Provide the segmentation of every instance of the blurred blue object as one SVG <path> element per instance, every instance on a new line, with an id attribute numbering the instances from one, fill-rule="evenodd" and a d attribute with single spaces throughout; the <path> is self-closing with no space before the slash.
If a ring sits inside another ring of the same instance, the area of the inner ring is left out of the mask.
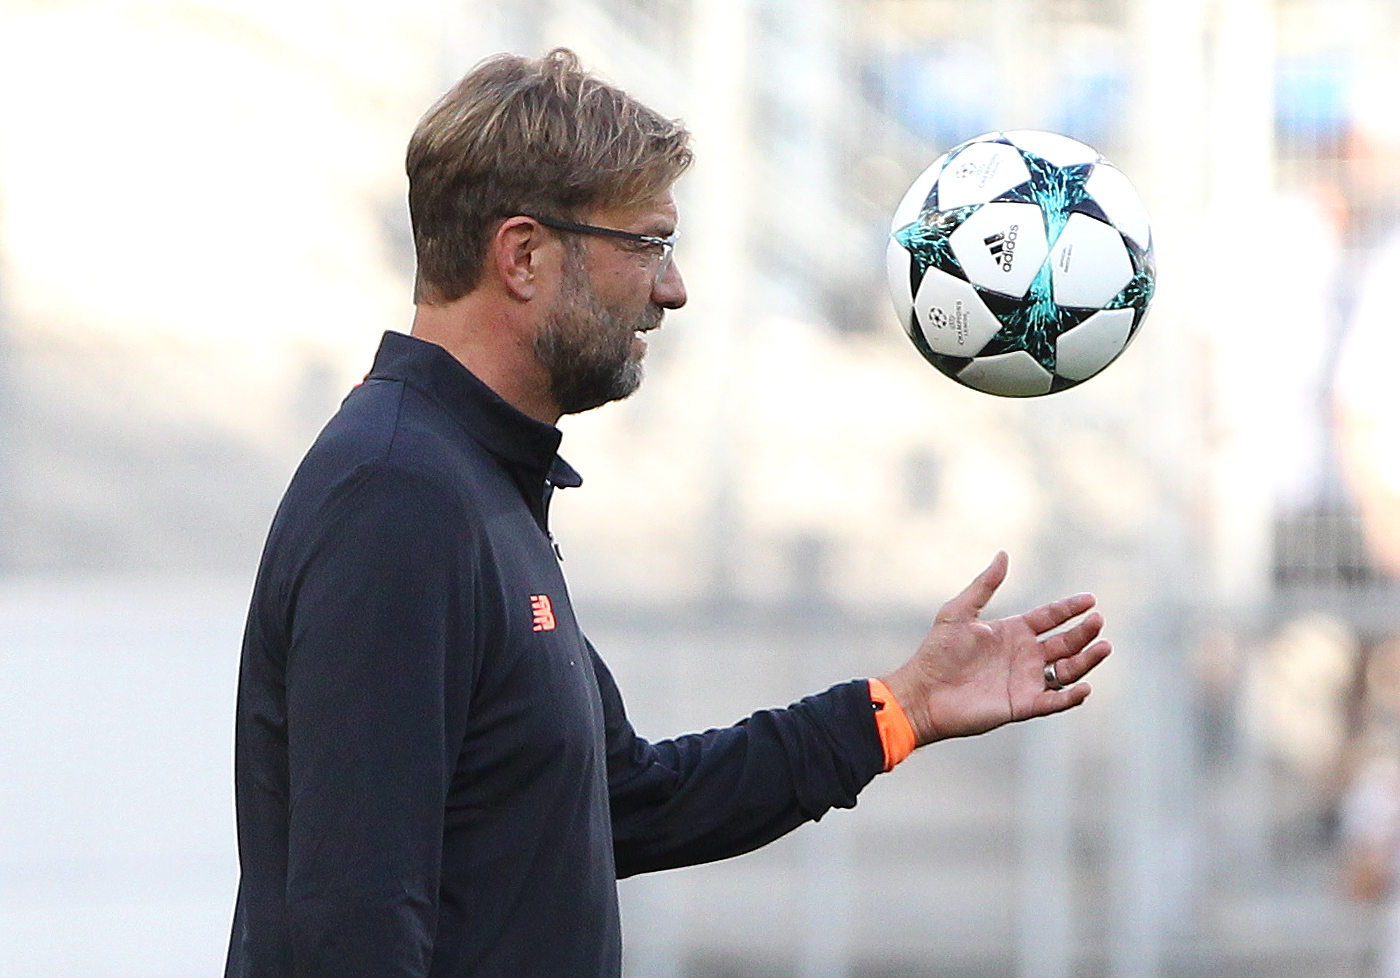
<path id="1" fill-rule="evenodd" d="M 1112 154 L 1122 134 L 1122 125 L 1129 83 L 1126 71 L 1117 60 L 1106 57 L 1061 59 L 1060 72 L 1048 114 L 1048 128 L 1083 142 L 1106 154 Z"/>
<path id="2" fill-rule="evenodd" d="M 1018 123 L 1009 117 L 1006 92 L 1007 72 L 999 69 L 992 50 L 978 45 L 957 43 L 937 48 L 896 54 L 868 70 L 866 81 L 869 95 L 911 133 L 943 149 L 995 129 L 1014 127 Z M 1119 136 L 1128 85 L 1126 74 L 1117 57 L 1075 50 L 1059 59 L 1052 90 L 1045 104 L 1046 127 L 1101 149 L 1114 145 Z"/>
<path id="3" fill-rule="evenodd" d="M 1002 81 L 990 52 L 972 44 L 955 44 L 932 50 L 900 53 L 875 66 L 867 76 L 867 84 L 886 112 L 913 134 L 941 147 L 947 147 L 995 128 L 1002 91 Z"/>
<path id="4" fill-rule="evenodd" d="M 1274 83 L 1274 122 L 1276 138 L 1281 149 L 1291 146 L 1313 146 L 1339 143 L 1349 127 L 1352 66 L 1343 57 L 1310 55 L 1306 57 L 1281 58 L 1276 65 Z"/>

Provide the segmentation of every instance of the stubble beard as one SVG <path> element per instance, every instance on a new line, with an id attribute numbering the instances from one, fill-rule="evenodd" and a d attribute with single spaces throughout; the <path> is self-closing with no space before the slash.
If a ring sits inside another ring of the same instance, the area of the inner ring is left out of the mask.
<path id="1" fill-rule="evenodd" d="M 640 387 L 644 373 L 640 355 L 634 351 L 634 332 L 658 326 L 664 310 L 652 303 L 636 322 L 624 322 L 617 313 L 603 305 L 594 292 L 582 264 L 571 257 L 565 261 L 562 292 L 533 343 L 537 360 L 549 375 L 551 394 L 562 415 L 579 413 L 629 396 Z"/>

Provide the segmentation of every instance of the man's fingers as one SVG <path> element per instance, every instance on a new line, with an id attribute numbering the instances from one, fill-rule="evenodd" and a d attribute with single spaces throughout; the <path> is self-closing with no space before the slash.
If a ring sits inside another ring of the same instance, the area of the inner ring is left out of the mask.
<path id="1" fill-rule="evenodd" d="M 1033 702 L 1031 716 L 1038 717 L 1065 711 L 1082 703 L 1089 696 L 1091 689 L 1087 683 L 1080 683 L 1058 691 L 1047 690 L 1037 696 Z"/>
<path id="2" fill-rule="evenodd" d="M 1009 559 L 1006 551 L 999 551 L 988 566 L 961 592 L 943 605 L 937 617 L 938 621 L 955 621 L 976 619 L 1005 579 Z"/>
<path id="3" fill-rule="evenodd" d="M 1046 638 L 1043 643 L 1046 661 L 1061 659 L 1079 652 L 1098 636 L 1104 626 L 1104 617 L 1097 612 L 1093 612 L 1069 629 Z"/>
<path id="4" fill-rule="evenodd" d="M 1111 643 L 1104 641 L 1099 641 L 1075 653 L 1057 658 L 1047 658 L 1047 662 L 1052 663 L 1059 683 L 1065 687 L 1071 687 L 1078 683 L 1105 659 L 1112 651 Z"/>
<path id="5" fill-rule="evenodd" d="M 1022 618 L 1037 636 L 1058 627 L 1075 617 L 1091 609 L 1097 601 L 1092 594 L 1083 593 L 1045 604 L 1025 613 Z"/>

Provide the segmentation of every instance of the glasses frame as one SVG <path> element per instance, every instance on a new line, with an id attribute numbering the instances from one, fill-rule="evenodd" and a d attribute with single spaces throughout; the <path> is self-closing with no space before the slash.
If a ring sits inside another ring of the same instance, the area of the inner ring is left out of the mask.
<path id="1" fill-rule="evenodd" d="M 671 265 L 677 234 L 666 237 L 644 234 L 572 221 L 564 219 L 526 213 L 521 216 L 529 217 L 544 226 L 560 232 L 602 237 L 625 241 L 646 246 L 660 248 L 660 260 L 656 274 L 658 280 Z"/>

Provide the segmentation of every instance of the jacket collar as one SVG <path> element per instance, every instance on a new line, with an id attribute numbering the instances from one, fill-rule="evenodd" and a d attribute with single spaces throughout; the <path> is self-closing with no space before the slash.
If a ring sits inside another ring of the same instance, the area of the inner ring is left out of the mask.
<path id="1" fill-rule="evenodd" d="M 495 455 L 534 471 L 553 487 L 570 488 L 581 485 L 581 476 L 556 453 L 563 435 L 556 427 L 537 421 L 510 405 L 441 346 L 391 330 L 384 335 L 367 379 L 402 381 L 427 396 L 454 418 L 472 438 Z"/>

